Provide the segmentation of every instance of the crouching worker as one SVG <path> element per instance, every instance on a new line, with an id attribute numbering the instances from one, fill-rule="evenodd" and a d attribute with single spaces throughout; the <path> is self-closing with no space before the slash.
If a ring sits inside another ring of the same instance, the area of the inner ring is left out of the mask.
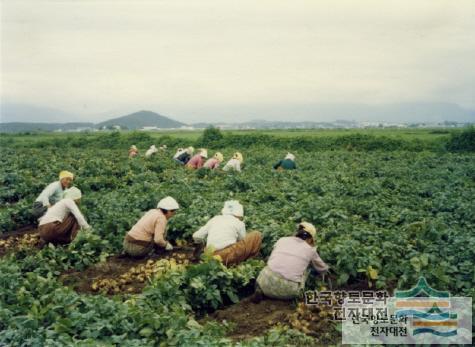
<path id="1" fill-rule="evenodd" d="M 225 265 L 230 265 L 237 264 L 247 259 L 255 256 L 259 253 L 262 241 L 261 232 L 255 231 L 246 234 L 246 229 L 243 220 L 243 206 L 235 199 L 230 201 L 226 201 L 222 210 L 222 215 L 216 216 L 209 220 L 206 224 L 193 234 L 193 238 L 195 242 L 200 243 L 207 239 L 206 246 L 211 247 L 215 250 L 214 255 L 219 255 Z"/>
<path id="2" fill-rule="evenodd" d="M 167 197 L 159 201 L 156 209 L 149 210 L 131 229 L 126 235 L 123 243 L 124 251 L 129 255 L 133 257 L 141 257 L 145 256 L 149 253 L 156 247 L 163 248 L 168 251 L 173 250 L 173 246 L 166 240 L 166 231 L 167 221 L 174 216 L 179 207 L 179 205 L 175 199 L 171 197 Z"/>
<path id="3" fill-rule="evenodd" d="M 133 158 L 137 156 L 138 156 L 138 148 L 134 145 L 132 145 L 129 149 L 128 154 L 129 158 Z"/>
<path id="4" fill-rule="evenodd" d="M 82 195 L 80 189 L 73 187 L 65 191 L 63 199 L 47 210 L 46 214 L 39 219 L 39 237 L 45 242 L 49 242 L 55 244 L 68 244 L 74 240 L 80 228 L 89 229 L 90 227 L 83 216 L 78 207 Z"/>
<path id="5" fill-rule="evenodd" d="M 308 274 L 307 267 L 311 264 L 319 272 L 325 272 L 330 268 L 322 260 L 314 247 L 316 232 L 315 227 L 309 223 L 303 222 L 298 225 L 297 232 L 295 236 L 280 238 L 275 245 L 266 266 L 260 273 L 257 279 L 256 297 L 264 295 L 271 298 L 280 299 L 292 299 L 298 297 L 301 289 L 304 289 L 306 278 Z"/>
<path id="6" fill-rule="evenodd" d="M 273 167 L 276 170 L 293 170 L 297 168 L 295 162 L 295 155 L 291 154 L 293 153 L 288 153 L 284 159 L 276 163 Z"/>
<path id="7" fill-rule="evenodd" d="M 198 150 L 198 154 L 195 155 L 187 162 L 186 167 L 189 169 L 199 169 L 203 167 L 204 161 L 204 160 L 208 158 L 207 150 L 203 148 L 202 148 Z"/>
<path id="8" fill-rule="evenodd" d="M 212 169 L 210 170 L 218 169 L 220 164 L 221 163 L 222 163 L 224 159 L 223 154 L 219 152 L 217 152 L 214 156 L 206 161 L 203 166 L 205 168 Z"/>
<path id="9" fill-rule="evenodd" d="M 149 149 L 147 150 L 145 154 L 146 158 L 148 158 L 153 157 L 151 156 L 158 152 L 158 150 L 155 145 L 151 145 Z"/>
<path id="10" fill-rule="evenodd" d="M 239 172 L 241 171 L 241 166 L 243 162 L 243 155 L 239 152 L 235 152 L 233 155 L 233 156 L 226 164 L 223 169 L 225 171 L 234 171 L 232 170 Z"/>
<path id="11" fill-rule="evenodd" d="M 190 146 L 191 147 L 185 148 L 187 149 L 179 148 L 173 157 L 174 160 L 180 164 L 185 165 L 187 164 L 194 152 L 194 148 Z"/>
<path id="12" fill-rule="evenodd" d="M 48 185 L 41 193 L 37 198 L 33 204 L 31 212 L 35 219 L 37 219 L 44 215 L 47 210 L 52 206 L 63 198 L 64 190 L 68 188 L 71 184 L 73 180 L 74 176 L 71 172 L 67 171 L 61 171 L 59 175 L 59 181 L 54 182 Z"/>

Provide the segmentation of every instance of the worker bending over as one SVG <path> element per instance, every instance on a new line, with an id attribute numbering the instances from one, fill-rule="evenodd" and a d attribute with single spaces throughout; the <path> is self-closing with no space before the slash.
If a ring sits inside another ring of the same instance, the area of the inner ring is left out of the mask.
<path id="1" fill-rule="evenodd" d="M 255 231 L 246 234 L 246 226 L 242 220 L 244 215 L 243 207 L 237 200 L 225 201 L 221 215 L 216 216 L 209 220 L 206 224 L 193 234 L 193 238 L 195 242 L 200 243 L 206 239 L 206 246 L 214 248 L 214 254 L 220 256 L 225 265 L 233 265 L 255 256 L 259 253 L 262 241 L 261 232 Z"/>
<path id="2" fill-rule="evenodd" d="M 218 169 L 220 164 L 223 162 L 224 158 L 222 153 L 218 152 L 214 155 L 214 156 L 206 161 L 203 166 L 204 168 L 208 168 L 212 170 L 214 169 Z"/>
<path id="3" fill-rule="evenodd" d="M 284 159 L 282 160 L 281 160 L 274 165 L 273 168 L 280 171 L 281 170 L 293 170 L 297 168 L 295 162 L 295 155 L 291 154 L 293 153 L 288 153 Z"/>
<path id="4" fill-rule="evenodd" d="M 77 187 L 73 187 L 65 191 L 63 199 L 47 210 L 45 215 L 39 219 L 39 235 L 42 241 L 57 244 L 68 244 L 76 238 L 79 228 L 89 229 L 90 227 L 78 207 L 82 196 L 81 192 Z"/>
<path id="5" fill-rule="evenodd" d="M 295 236 L 285 237 L 279 239 L 275 245 L 266 266 L 260 273 L 257 280 L 256 296 L 264 295 L 271 298 L 280 299 L 292 299 L 298 297 L 301 289 L 303 290 L 308 273 L 307 269 L 310 264 L 319 272 L 326 272 L 329 268 L 327 264 L 321 259 L 315 248 L 316 229 L 312 224 L 305 222 L 301 222 L 298 226 Z"/>
<path id="6" fill-rule="evenodd" d="M 225 171 L 235 171 L 240 172 L 241 170 L 241 166 L 243 162 L 243 155 L 239 152 L 235 152 L 233 155 L 233 156 L 226 164 L 223 169 Z"/>
<path id="7" fill-rule="evenodd" d="M 174 216 L 179 207 L 179 205 L 175 199 L 171 197 L 167 197 L 159 201 L 156 209 L 149 210 L 131 229 L 126 235 L 123 242 L 124 251 L 129 255 L 135 257 L 141 257 L 145 256 L 149 253 L 156 247 L 169 251 L 173 250 L 173 246 L 166 240 L 166 228 L 168 220 Z"/>
<path id="8" fill-rule="evenodd" d="M 197 154 L 190 159 L 186 165 L 187 168 L 192 169 L 198 169 L 202 168 L 204 164 L 204 160 L 208 158 L 207 150 L 202 148 L 203 149 L 199 149 L 198 154 Z"/>
<path id="9" fill-rule="evenodd" d="M 48 208 L 52 207 L 56 203 L 62 199 L 65 189 L 69 188 L 74 178 L 74 176 L 71 172 L 67 171 L 61 171 L 59 175 L 59 180 L 49 184 L 41 193 L 37 198 L 33 204 L 32 209 L 32 215 L 37 219 L 44 215 Z"/>

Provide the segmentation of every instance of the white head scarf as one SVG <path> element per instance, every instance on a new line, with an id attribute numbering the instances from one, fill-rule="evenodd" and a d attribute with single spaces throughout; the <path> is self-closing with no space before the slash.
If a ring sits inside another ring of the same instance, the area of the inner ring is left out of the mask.
<path id="1" fill-rule="evenodd" d="M 222 210 L 222 214 L 225 215 L 233 215 L 237 217 L 242 217 L 244 216 L 244 212 L 243 207 L 237 200 L 228 200 L 230 201 L 226 201 Z"/>
<path id="2" fill-rule="evenodd" d="M 64 191 L 63 196 L 63 198 L 67 199 L 66 198 L 74 200 L 80 199 L 82 197 L 82 193 L 81 192 L 78 188 L 74 187 L 72 187 Z"/>
<path id="3" fill-rule="evenodd" d="M 289 159 L 293 161 L 295 161 L 295 155 L 294 155 L 291 153 L 287 153 L 286 157 L 285 158 L 285 159 Z"/>

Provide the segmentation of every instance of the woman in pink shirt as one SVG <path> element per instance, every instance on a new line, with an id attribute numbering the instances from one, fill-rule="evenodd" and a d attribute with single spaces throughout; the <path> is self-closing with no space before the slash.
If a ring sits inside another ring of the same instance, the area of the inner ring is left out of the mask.
<path id="1" fill-rule="evenodd" d="M 190 169 L 198 169 L 202 167 L 203 167 L 204 161 L 207 157 L 207 151 L 206 149 L 202 149 L 198 151 L 200 152 L 194 156 L 187 162 L 186 167 Z"/>
<path id="2" fill-rule="evenodd" d="M 327 264 L 321 259 L 314 246 L 316 231 L 315 227 L 309 223 L 303 222 L 298 225 L 298 229 L 295 236 L 281 238 L 276 243 L 265 268 L 262 270 L 257 279 L 257 284 L 256 297 L 263 295 L 273 298 L 280 299 L 292 299 L 298 297 L 300 290 L 304 288 L 306 279 L 307 269 L 310 264 L 319 272 L 326 272 L 329 268 Z"/>
<path id="3" fill-rule="evenodd" d="M 223 162 L 224 158 L 222 154 L 223 153 L 217 152 L 213 157 L 207 160 L 203 166 L 204 168 L 208 168 L 213 170 L 218 168 L 221 162 Z"/>
<path id="4" fill-rule="evenodd" d="M 126 235 L 123 242 L 124 251 L 129 255 L 133 257 L 141 257 L 145 256 L 149 253 L 156 247 L 164 248 L 165 250 L 169 251 L 173 250 L 173 246 L 166 240 L 166 231 L 167 221 L 172 217 L 179 208 L 179 206 L 175 199 L 171 197 L 167 197 L 159 201 L 156 209 L 149 210 L 132 228 Z"/>

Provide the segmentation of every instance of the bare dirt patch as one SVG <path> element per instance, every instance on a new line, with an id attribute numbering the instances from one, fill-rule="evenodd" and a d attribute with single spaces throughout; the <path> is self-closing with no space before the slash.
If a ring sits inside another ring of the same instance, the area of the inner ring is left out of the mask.
<path id="1" fill-rule="evenodd" d="M 11 252 L 15 252 L 23 249 L 32 248 L 40 248 L 41 246 L 40 239 L 37 230 L 34 226 L 27 226 L 17 230 L 6 233 L 0 234 L 0 257 L 1 257 Z"/>
<path id="2" fill-rule="evenodd" d="M 234 340 L 242 340 L 258 336 L 262 336 L 266 331 L 279 324 L 285 323 L 290 319 L 291 314 L 295 312 L 296 306 L 294 302 L 265 299 L 258 303 L 251 302 L 250 298 L 246 298 L 238 303 L 214 312 L 203 319 L 205 321 L 215 320 L 220 322 L 225 321 L 232 324 L 232 329 L 228 336 Z"/>
<path id="3" fill-rule="evenodd" d="M 193 249 L 176 249 L 170 253 L 166 252 L 154 254 L 146 258 L 138 259 L 129 257 L 122 255 L 109 257 L 105 262 L 93 265 L 84 271 L 68 270 L 59 277 L 63 284 L 71 288 L 80 293 L 95 294 L 106 294 L 110 295 L 127 293 L 131 294 L 136 293 L 140 293 L 148 283 L 150 278 L 160 275 L 168 270 L 186 266 L 189 264 L 196 262 L 193 256 Z"/>

